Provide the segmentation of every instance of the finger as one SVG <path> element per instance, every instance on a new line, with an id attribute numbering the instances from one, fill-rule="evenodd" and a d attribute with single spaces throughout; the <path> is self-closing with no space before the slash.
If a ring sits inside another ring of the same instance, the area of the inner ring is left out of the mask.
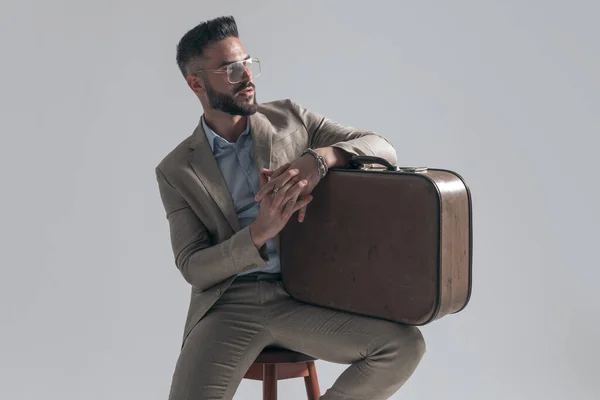
<path id="1" fill-rule="evenodd" d="M 281 188 L 279 190 L 276 195 L 270 194 L 266 196 L 273 196 L 271 202 L 271 206 L 269 209 L 269 213 L 272 215 L 278 214 L 276 213 L 280 211 L 279 209 L 281 205 L 285 203 L 285 199 L 287 191 L 292 187 L 292 183 L 288 182 Z"/>
<path id="2" fill-rule="evenodd" d="M 289 163 L 282 164 L 281 166 L 274 170 L 268 170 L 279 174 L 283 172 L 289 168 L 291 164 L 291 163 L 287 162 Z"/>
<path id="3" fill-rule="evenodd" d="M 263 168 L 261 172 L 267 176 L 269 177 L 273 177 L 272 176 L 275 172 L 275 171 L 264 168 Z"/>
<path id="4" fill-rule="evenodd" d="M 308 183 L 306 179 L 296 182 L 293 178 L 285 184 L 285 185 L 277 194 L 273 199 L 270 210 L 271 215 L 275 215 L 277 212 L 281 212 L 280 208 L 285 205 L 288 200 L 297 198 L 302 190 Z"/>
<path id="5" fill-rule="evenodd" d="M 273 178 L 277 178 L 278 177 L 287 170 L 290 164 L 291 163 L 288 163 L 283 166 L 273 171 L 274 170 L 269 170 L 271 174 L 269 175 Z"/>
<path id="6" fill-rule="evenodd" d="M 294 208 L 296 204 L 296 199 L 295 198 L 288 200 L 285 204 L 285 206 L 282 212 L 282 219 L 286 222 L 288 221 L 291 216 L 294 212 Z"/>
<path id="7" fill-rule="evenodd" d="M 255 196 L 255 201 L 260 201 L 264 198 L 265 194 L 270 193 L 273 189 L 275 182 L 267 179 L 267 175 L 263 172 L 261 172 L 260 175 L 265 177 L 265 180 L 263 184 L 261 180 L 261 186 L 259 190 Z"/>
<path id="8" fill-rule="evenodd" d="M 261 201 L 264 196 L 268 193 L 273 190 L 274 186 L 275 183 L 273 183 L 269 185 L 266 184 L 261 186 L 258 193 L 256 194 L 255 199 L 257 201 Z M 261 173 L 270 178 L 271 175 L 273 171 L 269 170 L 270 169 L 262 168 Z M 279 172 L 280 170 L 284 171 L 289 167 L 290 163 L 286 163 L 276 170 L 275 171 L 275 172 Z M 272 180 L 267 179 L 268 183 Z"/>
<path id="9" fill-rule="evenodd" d="M 299 209 L 298 221 L 301 223 L 304 221 L 306 215 L 307 207 L 305 206 Z"/>
<path id="10" fill-rule="evenodd" d="M 310 195 L 307 196 L 302 198 L 296 201 L 292 200 L 288 201 L 286 205 L 286 207 L 282 216 L 286 222 L 291 216 L 295 212 L 305 207 L 312 201 L 313 197 Z M 289 206 L 291 202 L 293 205 Z M 290 206 L 291 208 L 291 209 L 287 207 Z"/>
<path id="11" fill-rule="evenodd" d="M 303 189 L 307 186 L 308 182 L 305 178 L 296 183 L 290 182 L 285 186 L 292 184 L 294 185 L 287 189 L 287 190 L 280 202 L 278 198 L 277 208 L 279 207 L 287 202 L 287 201 L 292 200 L 296 201 Z"/>
<path id="12" fill-rule="evenodd" d="M 271 180 L 280 176 L 281 174 L 280 172 L 269 170 L 264 169 L 263 171 L 266 176 Z M 288 183 L 291 182 L 294 184 L 298 182 L 300 179 L 299 175 L 297 174 L 289 180 Z"/>
<path id="13" fill-rule="evenodd" d="M 274 170 L 269 169 L 265 168 L 262 168 L 261 172 L 262 172 L 267 176 L 272 178 L 277 177 L 287 170 L 289 168 L 290 164 L 291 163 L 287 163 Z"/>
<path id="14" fill-rule="evenodd" d="M 287 194 L 289 200 L 290 199 L 292 198 L 297 199 L 300 195 L 301 193 L 308 184 L 308 181 L 305 179 L 301 179 L 303 180 L 300 180 L 289 190 Z"/>
<path id="15" fill-rule="evenodd" d="M 299 169 L 292 169 L 288 170 L 277 178 L 269 180 L 269 182 L 262 187 L 259 191 L 255 197 L 255 200 L 258 201 L 262 200 L 262 198 L 271 192 L 275 188 L 282 188 L 290 179 L 299 174 Z"/>
<path id="16" fill-rule="evenodd" d="M 308 195 L 297 201 L 294 207 L 294 208 L 293 212 L 304 209 L 305 210 L 306 210 L 309 203 L 313 200 L 313 196 L 312 195 Z"/>
<path id="17" fill-rule="evenodd" d="M 268 180 L 266 175 L 262 172 L 259 175 L 260 188 L 267 184 Z"/>

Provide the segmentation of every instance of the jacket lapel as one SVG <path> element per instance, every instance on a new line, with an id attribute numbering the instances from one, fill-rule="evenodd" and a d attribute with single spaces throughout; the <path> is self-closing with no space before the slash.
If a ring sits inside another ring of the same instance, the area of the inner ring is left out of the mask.
<path id="1" fill-rule="evenodd" d="M 224 215 L 234 232 L 240 231 L 239 222 L 232 199 L 207 139 L 201 121 L 194 132 L 189 148 L 192 150 L 189 157 L 189 162 L 193 170 Z M 259 112 L 250 117 L 250 131 L 255 157 L 257 174 L 263 168 L 271 168 L 271 148 L 273 136 L 273 126 L 264 115 Z"/>
<path id="2" fill-rule="evenodd" d="M 271 152 L 273 136 L 273 126 L 267 118 L 259 112 L 250 116 L 250 132 L 252 139 L 256 162 L 257 173 L 260 173 L 262 168 L 271 168 Z"/>
<path id="3" fill-rule="evenodd" d="M 189 162 L 193 170 L 224 215 L 234 232 L 240 231 L 238 218 L 230 194 L 207 139 L 200 122 L 197 128 L 190 143 L 191 153 L 190 151 Z"/>

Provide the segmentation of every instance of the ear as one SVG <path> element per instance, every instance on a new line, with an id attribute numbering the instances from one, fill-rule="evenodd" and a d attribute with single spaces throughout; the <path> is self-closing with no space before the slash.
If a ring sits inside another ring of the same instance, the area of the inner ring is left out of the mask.
<path id="1" fill-rule="evenodd" d="M 204 84 L 203 80 L 198 77 L 194 75 L 188 75 L 186 79 L 188 85 L 192 91 L 198 95 L 203 94 L 205 90 L 204 88 Z"/>

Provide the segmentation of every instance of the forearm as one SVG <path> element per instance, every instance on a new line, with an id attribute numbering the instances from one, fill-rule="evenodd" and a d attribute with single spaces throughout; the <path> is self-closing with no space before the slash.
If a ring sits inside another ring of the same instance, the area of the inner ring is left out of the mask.
<path id="1" fill-rule="evenodd" d="M 379 157 L 384 159 L 393 165 L 396 165 L 397 161 L 397 154 L 395 149 L 391 143 L 384 137 L 371 133 L 365 133 L 363 136 L 346 141 L 341 141 L 333 144 L 330 146 L 342 150 L 351 157 L 352 156 L 370 156 Z"/>
<path id="2" fill-rule="evenodd" d="M 171 245 L 176 265 L 186 281 L 199 291 L 203 291 L 212 286 L 238 273 L 259 267 L 263 268 L 267 266 L 266 262 L 262 257 L 259 250 L 252 240 L 249 227 L 240 230 L 227 239 L 217 244 L 212 243 L 211 236 L 202 222 L 186 201 L 170 183 L 158 167 L 156 173 L 161 197 L 169 225 Z"/>
<path id="3" fill-rule="evenodd" d="M 291 106 L 306 129 L 310 137 L 310 146 L 316 149 L 320 149 L 330 147 L 337 148 L 345 153 L 341 160 L 337 157 L 330 157 L 330 161 L 334 166 L 343 165 L 342 163 L 346 157 L 357 156 L 373 156 L 382 158 L 395 165 L 397 162 L 397 157 L 395 149 L 388 139 L 374 132 L 353 128 L 336 123 L 320 115 L 305 109 L 296 103 L 290 101 Z"/>
<path id="4" fill-rule="evenodd" d="M 176 258 L 176 263 L 183 276 L 196 290 L 203 291 L 224 280 L 241 272 L 261 267 L 266 267 L 266 261 L 261 257 L 257 247 L 253 242 L 250 233 L 249 226 L 239 231 L 227 240 L 215 245 L 201 249 L 190 248 L 180 252 Z"/>
<path id="5" fill-rule="evenodd" d="M 328 168 L 343 167 L 347 165 L 351 157 L 351 154 L 339 148 L 330 146 L 315 149 L 315 151 L 323 157 L 324 161 Z"/>
<path id="6" fill-rule="evenodd" d="M 266 237 L 266 236 L 261 234 L 257 225 L 255 221 L 254 223 L 250 224 L 249 229 L 250 236 L 253 243 L 257 249 L 260 249 L 270 238 Z"/>
<path id="7" fill-rule="evenodd" d="M 373 156 L 382 158 L 395 165 L 397 161 L 396 151 L 391 144 L 381 137 L 368 134 L 359 138 L 344 142 L 338 142 L 326 147 L 318 148 L 314 150 L 323 157 L 328 168 L 343 167 L 347 166 L 353 155 L 364 156 Z"/>

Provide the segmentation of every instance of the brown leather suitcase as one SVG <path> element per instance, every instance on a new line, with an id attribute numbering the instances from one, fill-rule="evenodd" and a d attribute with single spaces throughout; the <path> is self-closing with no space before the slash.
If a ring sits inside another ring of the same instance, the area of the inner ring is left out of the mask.
<path id="1" fill-rule="evenodd" d="M 293 298 L 308 303 L 411 325 L 424 325 L 449 314 L 457 313 L 465 308 L 470 299 L 472 282 L 472 204 L 470 191 L 463 179 L 456 173 L 448 170 L 425 168 L 399 168 L 389 164 L 386 160 L 374 157 L 353 157 L 349 168 L 333 168 L 313 191 L 313 198 L 303 224 L 293 216 L 280 234 L 280 250 L 283 284 Z"/>

